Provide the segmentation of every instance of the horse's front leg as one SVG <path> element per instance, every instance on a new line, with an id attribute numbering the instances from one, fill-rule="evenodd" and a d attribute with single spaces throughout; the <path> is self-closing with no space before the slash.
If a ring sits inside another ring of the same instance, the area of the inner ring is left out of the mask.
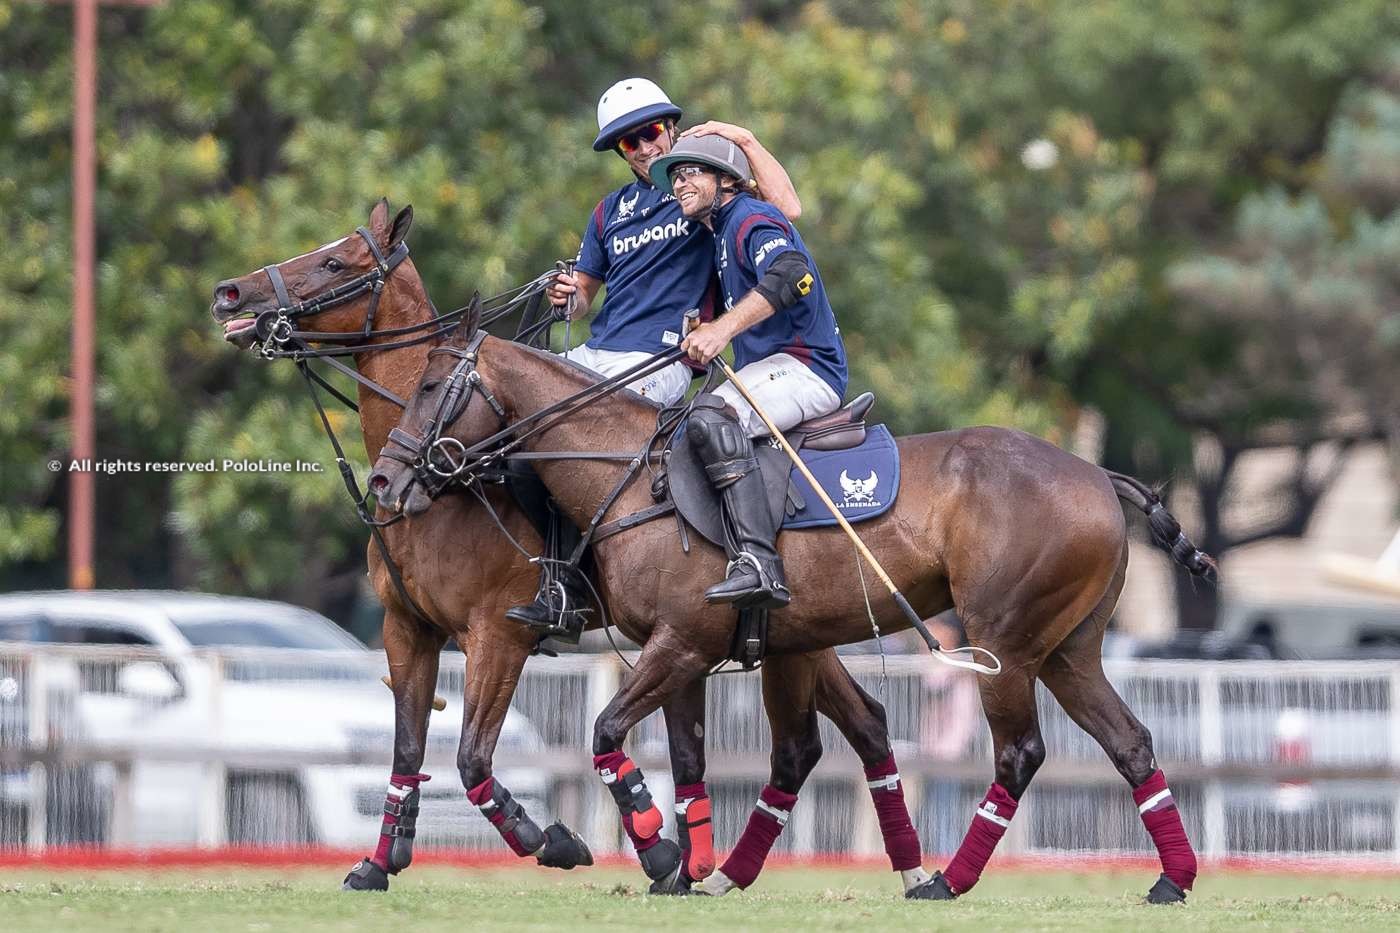
<path id="1" fill-rule="evenodd" d="M 664 887 L 664 880 L 652 884 L 652 893 L 686 893 L 693 882 L 702 880 L 713 872 L 715 864 L 711 804 L 704 781 L 705 767 L 705 746 L 706 680 L 701 675 L 663 704 L 675 793 L 675 811 L 678 837 L 682 856 L 681 870 L 672 887 Z"/>
<path id="2" fill-rule="evenodd" d="M 642 773 L 621 749 L 626 736 L 638 722 L 692 684 L 706 669 L 705 658 L 665 630 L 657 630 L 647 642 L 634 668 L 625 675 L 620 690 L 594 721 L 594 767 L 613 796 L 621 815 L 624 829 L 634 845 L 644 872 L 664 890 L 674 889 L 683 863 L 680 847 L 674 841 L 661 837 L 662 815 L 653 800 Z"/>
<path id="3" fill-rule="evenodd" d="M 535 639 L 524 627 L 513 625 L 506 627 L 503 619 L 501 625 L 474 624 L 458 640 L 465 656 L 466 671 L 463 727 L 457 763 L 469 801 L 477 806 L 515 854 L 522 857 L 533 855 L 541 866 L 566 869 L 593 864 L 592 855 L 583 839 L 559 821 L 541 830 L 507 788 L 491 774 L 493 754 L 521 673 Z"/>
<path id="4" fill-rule="evenodd" d="M 718 896 L 736 888 L 747 888 L 755 881 L 795 805 L 801 788 L 821 757 L 822 748 L 817 727 L 815 694 L 819 654 L 807 655 L 781 655 L 767 658 L 762 668 L 763 701 L 772 736 L 769 783 L 763 788 L 743 832 L 723 865 L 694 890 L 696 894 Z"/>
<path id="5" fill-rule="evenodd" d="M 446 636 L 440 631 L 425 625 L 395 607 L 386 611 L 383 630 L 395 708 L 395 732 L 392 772 L 390 776 L 379 840 L 375 853 L 354 866 L 343 882 L 343 890 L 388 890 L 388 875 L 398 873 L 410 864 L 419 806 L 419 784 L 429 778 L 420 772 L 425 754 L 429 711 L 434 696 L 440 652 Z"/>

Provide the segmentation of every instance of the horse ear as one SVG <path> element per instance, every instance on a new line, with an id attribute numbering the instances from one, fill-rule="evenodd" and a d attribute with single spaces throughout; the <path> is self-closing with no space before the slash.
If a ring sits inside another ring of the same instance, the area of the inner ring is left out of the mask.
<path id="1" fill-rule="evenodd" d="M 368 228 L 374 234 L 376 239 L 382 241 L 389 228 L 389 203 L 387 198 L 381 198 L 374 206 L 369 219 Z"/>
<path id="2" fill-rule="evenodd" d="M 398 212 L 393 221 L 388 240 L 388 248 L 392 250 L 405 238 L 411 226 L 413 218 L 413 210 L 412 205 L 407 205 Z"/>
<path id="3" fill-rule="evenodd" d="M 457 336 L 461 339 L 464 344 L 474 336 L 480 327 L 481 315 L 481 300 L 479 291 L 475 291 L 468 305 L 467 311 L 457 332 Z"/>

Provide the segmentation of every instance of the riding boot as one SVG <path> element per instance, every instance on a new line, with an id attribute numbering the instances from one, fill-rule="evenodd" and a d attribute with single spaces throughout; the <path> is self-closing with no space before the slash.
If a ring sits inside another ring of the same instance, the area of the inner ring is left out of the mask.
<path id="1" fill-rule="evenodd" d="M 527 466 L 520 470 L 512 470 L 508 478 L 511 490 L 522 507 L 541 529 L 543 544 L 540 585 L 534 602 L 508 609 L 505 617 L 525 625 L 545 637 L 552 637 L 562 642 L 577 644 L 590 612 L 588 589 L 582 578 L 582 568 L 564 565 L 582 539 L 582 535 L 572 521 L 558 512 L 532 469 Z"/>
<path id="2" fill-rule="evenodd" d="M 777 609 L 787 605 L 790 599 L 781 559 L 774 546 L 778 526 L 769 507 L 751 440 L 721 397 L 708 393 L 697 396 L 687 427 L 688 440 L 704 464 L 709 480 L 720 494 L 726 528 L 726 549 L 729 559 L 725 581 L 706 589 L 706 602 L 729 602 L 740 608 Z"/>

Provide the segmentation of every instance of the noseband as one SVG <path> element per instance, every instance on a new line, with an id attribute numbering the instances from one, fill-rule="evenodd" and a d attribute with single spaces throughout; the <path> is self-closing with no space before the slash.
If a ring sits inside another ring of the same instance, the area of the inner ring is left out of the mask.
<path id="1" fill-rule="evenodd" d="M 353 279 L 304 300 L 294 300 L 277 265 L 269 265 L 262 268 L 271 282 L 279 307 L 261 312 L 256 317 L 255 333 L 262 344 L 260 354 L 267 358 L 306 351 L 305 340 L 326 341 L 368 340 L 374 335 L 373 324 L 385 283 L 390 275 L 410 253 L 407 243 L 403 240 L 386 256 L 367 227 L 361 226 L 355 231 L 365 242 L 376 263 L 371 269 Z M 363 330 L 357 334 L 305 332 L 296 331 L 292 325 L 295 320 L 353 300 L 367 292 L 372 293 Z"/>

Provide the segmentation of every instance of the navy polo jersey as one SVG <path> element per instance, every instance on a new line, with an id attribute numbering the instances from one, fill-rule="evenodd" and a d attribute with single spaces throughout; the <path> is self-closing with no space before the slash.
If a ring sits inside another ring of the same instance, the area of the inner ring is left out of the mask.
<path id="1" fill-rule="evenodd" d="M 849 378 L 845 349 L 817 267 L 796 229 L 791 225 L 777 208 L 746 193 L 738 195 L 718 210 L 714 219 L 716 263 L 724 309 L 728 310 L 753 289 L 776 257 L 791 250 L 802 253 L 814 280 L 808 293 L 788 308 L 780 310 L 733 338 L 736 368 L 779 353 L 789 353 L 830 386 L 840 398 L 844 398 Z"/>
<path id="2" fill-rule="evenodd" d="M 597 349 L 656 353 L 680 343 L 684 314 L 698 308 L 704 321 L 711 319 L 714 309 L 715 279 L 713 235 L 703 224 L 685 218 L 675 197 L 639 179 L 607 195 L 596 207 L 585 229 L 576 267 L 604 283 L 606 290 L 603 306 L 592 322 L 589 346 Z"/>

